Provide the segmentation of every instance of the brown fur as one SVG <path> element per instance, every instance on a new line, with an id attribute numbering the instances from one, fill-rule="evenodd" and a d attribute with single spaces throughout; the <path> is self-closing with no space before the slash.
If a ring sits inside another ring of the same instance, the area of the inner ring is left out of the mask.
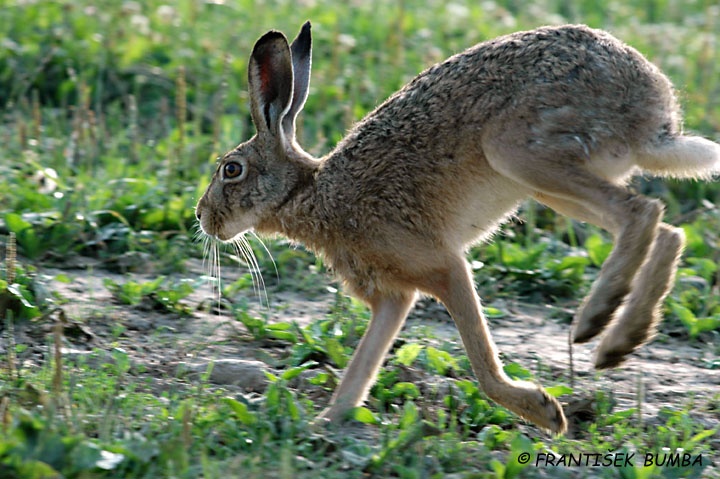
<path id="1" fill-rule="evenodd" d="M 538 385 L 510 380 L 503 371 L 464 257 L 468 245 L 489 237 L 526 197 L 533 197 L 558 211 L 605 228 L 615 236 L 616 245 L 576 317 L 575 340 L 588 341 L 615 321 L 598 348 L 597 367 L 615 366 L 653 334 L 661 302 L 671 287 L 683 240 L 681 231 L 661 223 L 663 205 L 628 191 L 623 184 L 636 172 L 683 177 L 710 177 L 720 168 L 720 146 L 707 140 L 682 135 L 678 105 L 669 80 L 636 51 L 606 33 L 583 26 L 548 27 L 501 37 L 475 46 L 423 72 L 359 123 L 332 152 L 320 160 L 309 157 L 295 142 L 294 125 L 306 97 L 310 68 L 310 28 L 308 23 L 290 47 L 280 32 L 269 32 L 257 42 L 250 60 L 249 77 L 252 113 L 258 134 L 223 157 L 208 189 L 196 207 L 203 232 L 224 242 L 252 228 L 261 233 L 280 233 L 321 253 L 352 292 L 371 306 L 373 318 L 324 417 L 336 421 L 364 399 L 418 292 L 433 295 L 445 304 L 456 323 L 481 387 L 492 399 L 542 427 L 559 434 L 567 428 L 561 406 Z M 224 170 L 229 163 L 240 165 L 242 173 L 230 179 Z"/>

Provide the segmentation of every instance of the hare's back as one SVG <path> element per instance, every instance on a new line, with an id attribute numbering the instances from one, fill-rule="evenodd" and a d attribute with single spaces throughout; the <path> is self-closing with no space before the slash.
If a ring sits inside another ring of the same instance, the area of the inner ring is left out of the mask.
<path id="1" fill-rule="evenodd" d="M 671 83 L 659 70 L 636 50 L 607 33 L 584 26 L 568 25 L 520 32 L 482 43 L 427 71 L 428 79 L 418 78 L 419 86 L 425 81 L 434 85 L 427 93 L 441 95 L 445 92 L 461 111 L 468 123 L 483 124 L 497 116 L 507 114 L 519 109 L 530 115 L 528 121 L 555 123 L 555 128 L 570 131 L 587 130 L 588 134 L 617 137 L 636 134 L 637 130 L 674 132 L 678 127 L 677 104 Z"/>
<path id="2" fill-rule="evenodd" d="M 472 223 L 475 237 L 483 235 L 529 193 L 488 167 L 482 139 L 492 131 L 503 131 L 504 125 L 523 124 L 516 141 L 536 153 L 570 157 L 575 161 L 584 161 L 590 156 L 618 163 L 628 150 L 676 133 L 679 129 L 676 101 L 669 80 L 637 51 L 604 32 L 581 26 L 563 26 L 516 33 L 481 43 L 426 70 L 359 123 L 328 158 L 322 176 L 328 183 L 345 185 L 332 201 L 334 214 L 347 223 L 347 217 L 358 216 L 351 223 L 365 226 L 361 230 L 372 231 L 371 224 L 393 221 L 407 230 L 428 231 L 450 223 L 464 223 L 469 200 L 478 214 Z M 614 176 L 622 176 L 629 166 L 622 162 L 609 168 Z M 479 215 L 487 220 L 480 225 Z"/>
<path id="3" fill-rule="evenodd" d="M 404 145 L 411 143 L 416 150 L 457 145 L 499 118 L 521 115 L 538 126 L 538 137 L 560 131 L 571 132 L 587 138 L 593 143 L 600 143 L 606 139 L 622 142 L 644 142 L 658 135 L 676 134 L 679 129 L 678 108 L 671 83 L 659 70 L 636 50 L 605 32 L 580 25 L 568 25 L 515 33 L 481 43 L 426 70 L 389 99 L 358 125 L 348 140 L 382 141 Z"/>

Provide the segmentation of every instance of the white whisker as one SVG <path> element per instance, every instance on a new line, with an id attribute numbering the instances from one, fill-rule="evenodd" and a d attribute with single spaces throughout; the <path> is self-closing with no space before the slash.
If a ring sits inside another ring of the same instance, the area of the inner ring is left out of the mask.
<path id="1" fill-rule="evenodd" d="M 279 273 L 276 262 L 275 262 L 273 257 L 271 253 L 260 237 L 253 231 L 249 231 L 252 235 L 259 243 L 267 254 L 271 261 L 276 275 L 276 278 L 279 282 L 280 276 L 279 278 Z"/>
<path id="2" fill-rule="evenodd" d="M 233 241 L 239 253 L 245 260 L 250 272 L 253 284 L 254 293 L 255 293 L 262 304 L 269 309 L 269 298 L 267 294 L 267 290 L 260 266 L 254 251 L 246 237 L 242 236 Z"/>

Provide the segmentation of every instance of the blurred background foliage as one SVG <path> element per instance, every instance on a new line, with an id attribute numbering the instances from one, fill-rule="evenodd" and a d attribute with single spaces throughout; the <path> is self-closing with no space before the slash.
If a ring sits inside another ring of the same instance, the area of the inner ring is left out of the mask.
<path id="1" fill-rule="evenodd" d="M 282 30 L 291 38 L 306 19 L 313 21 L 314 48 L 311 92 L 299 126 L 299 140 L 309 152 L 319 156 L 328 151 L 357 120 L 424 68 L 475 43 L 516 30 L 547 24 L 579 22 L 606 29 L 643 52 L 670 76 L 678 88 L 686 116 L 686 129 L 720 140 L 720 6 L 713 0 L 645 0 L 596 2 L 588 0 L 485 1 L 353 0 L 340 4 L 324 0 L 280 0 L 263 2 L 219 0 L 73 1 L 6 0 L 0 11 L 0 140 L 0 214 L 22 214 L 22 222 L 6 220 L 5 230 L 17 230 L 22 255 L 33 257 L 64 256 L 73 252 L 106 257 L 127 251 L 168 252 L 167 269 L 179 268 L 181 256 L 193 250 L 194 205 L 210 178 L 216 157 L 252 135 L 246 88 L 246 62 L 254 41 L 269 28 Z M 639 180 L 634 186 L 668 203 L 668 222 L 690 224 L 701 215 L 715 210 L 719 189 L 714 183 Z M 508 225 L 503 240 L 526 245 L 547 234 L 575 247 L 596 233 L 534 205 L 524 208 L 525 223 Z"/>

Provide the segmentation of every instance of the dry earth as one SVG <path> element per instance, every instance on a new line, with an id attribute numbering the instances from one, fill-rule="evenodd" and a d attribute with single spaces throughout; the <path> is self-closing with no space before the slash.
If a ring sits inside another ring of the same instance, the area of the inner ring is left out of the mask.
<path id="1" fill-rule="evenodd" d="M 109 272 L 93 261 L 82 259 L 73 268 L 70 264 L 57 268 L 41 268 L 38 275 L 48 291 L 54 291 L 67 301 L 61 307 L 68 319 L 78 321 L 80 334 L 66 334 L 64 353 L 68 356 L 97 355 L 98 350 L 105 351 L 98 360 L 111 360 L 111 348 L 119 347 L 126 351 L 134 365 L 142 365 L 141 374 L 151 376 L 153 391 L 158 392 L 192 380 L 214 363 L 209 381 L 243 393 L 261 392 L 267 383 L 263 370 L 272 370 L 276 360 L 278 344 L 247 341 L 247 335 L 240 323 L 212 309 L 217 300 L 209 285 L 199 288 L 185 301 L 194 311 L 188 316 L 164 313 L 142 305 L 135 307 L 119 304 L 103 284 L 105 277 L 121 283 L 130 278 L 136 281 L 149 281 L 157 275 L 123 275 Z M 568 326 L 550 318 L 559 307 L 506 302 L 491 305 L 508 313 L 505 318 L 491 320 L 494 338 L 505 360 L 516 362 L 534 373 L 540 370 L 570 385 L 572 371 L 576 394 L 568 402 L 566 410 L 571 423 L 586 417 L 587 401 L 597 389 L 613 395 L 617 409 L 640 407 L 642 420 L 650 425 L 662 422 L 658 415 L 663 407 L 684 408 L 692 400 L 691 414 L 708 428 L 719 429 L 720 372 L 712 344 L 683 340 L 665 334 L 640 350 L 621 368 L 598 374 L 592 368 L 592 344 L 574 346 L 572 369 L 568 343 Z M 269 314 L 272 319 L 303 324 L 328 314 L 334 297 L 331 293 L 312 301 L 299 294 L 269 289 L 269 308 L 262 305 L 252 291 L 248 291 L 248 303 L 253 312 Z M 460 342 L 454 325 L 443 308 L 430 300 L 422 300 L 406 323 L 403 335 L 413 338 L 413 332 L 432 330 L 432 340 Z M 36 330 L 19 328 L 17 342 L 31 345 L 21 357 L 26 366 L 40 365 L 47 354 L 47 336 Z M 204 273 L 201 261 L 191 260 L 183 277 L 196 278 Z M 329 398 L 325 390 L 306 391 L 322 406 Z M 718 457 L 710 458 L 716 465 L 709 470 L 716 472 L 720 454 L 720 438 L 716 438 L 712 448 Z M 72 279 L 68 284 L 51 279 L 62 273 Z M 224 275 L 232 276 L 231 268 L 225 268 Z M 528 426 L 532 434 L 539 433 Z"/>

